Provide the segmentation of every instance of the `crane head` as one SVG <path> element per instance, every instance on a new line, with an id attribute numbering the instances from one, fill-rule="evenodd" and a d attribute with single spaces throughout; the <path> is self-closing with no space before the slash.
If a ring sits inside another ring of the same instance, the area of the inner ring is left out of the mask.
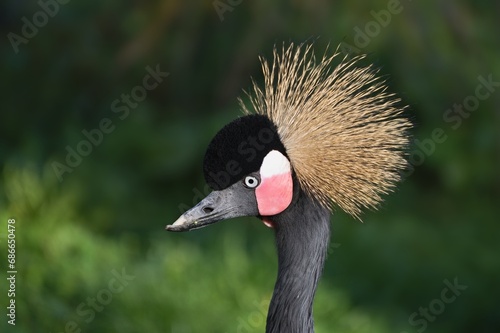
<path id="1" fill-rule="evenodd" d="M 276 127 L 268 117 L 263 115 L 248 115 L 239 118 L 226 125 L 214 137 L 208 147 L 205 155 L 203 169 L 206 182 L 213 191 L 194 207 L 187 211 L 176 221 L 172 225 L 168 225 L 166 229 L 170 231 L 186 231 L 201 228 L 218 221 L 241 216 L 260 216 L 266 225 L 271 227 L 272 223 L 266 217 L 276 215 L 284 211 L 292 203 L 293 191 L 293 178 L 291 165 L 284 146 L 279 138 Z"/>
<path id="2" fill-rule="evenodd" d="M 336 206 L 359 220 L 363 209 L 376 209 L 382 201 L 382 196 L 393 190 L 397 182 L 401 180 L 401 171 L 407 167 L 406 154 L 412 124 L 406 117 L 400 99 L 390 92 L 374 67 L 360 65 L 363 55 L 352 58 L 344 57 L 335 68 L 333 63 L 339 53 L 317 59 L 310 45 L 291 46 L 275 49 L 272 63 L 261 58 L 265 88 L 261 88 L 254 82 L 253 93 L 248 93 L 251 109 L 240 100 L 243 111 L 248 115 L 239 118 L 222 128 L 209 145 L 204 160 L 204 176 L 213 192 L 166 229 L 174 232 L 194 229 L 225 219 L 240 216 L 260 216 L 265 224 L 270 224 L 267 218 L 286 211 L 299 188 L 326 209 L 333 210 Z"/>

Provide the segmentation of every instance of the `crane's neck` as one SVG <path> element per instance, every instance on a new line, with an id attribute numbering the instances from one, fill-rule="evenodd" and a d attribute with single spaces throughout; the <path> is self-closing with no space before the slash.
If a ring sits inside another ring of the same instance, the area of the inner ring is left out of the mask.
<path id="1" fill-rule="evenodd" d="M 324 208 L 299 189 L 296 193 L 296 198 L 287 210 L 273 218 L 278 256 L 278 274 L 273 295 L 270 304 L 267 320 L 266 333 L 314 333 L 313 317 L 312 313 L 313 301 L 318 281 L 322 272 L 328 248 L 330 233 L 330 212 Z"/>

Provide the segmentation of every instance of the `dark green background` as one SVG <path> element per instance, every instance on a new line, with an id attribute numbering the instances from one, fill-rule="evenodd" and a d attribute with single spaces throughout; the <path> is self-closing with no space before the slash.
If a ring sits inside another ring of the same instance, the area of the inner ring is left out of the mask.
<path id="1" fill-rule="evenodd" d="M 241 114 L 235 99 L 251 86 L 251 78 L 262 82 L 258 55 L 270 57 L 274 43 L 314 41 L 318 53 L 341 44 L 343 51 L 364 52 L 388 80 L 389 87 L 403 99 L 415 124 L 410 158 L 415 168 L 377 211 L 365 213 L 361 224 L 339 211 L 333 214 L 332 247 L 315 303 L 316 332 L 500 332 L 499 272 L 500 122 L 500 87 L 496 86 L 474 111 L 461 115 L 446 110 L 472 100 L 481 77 L 500 82 L 500 4 L 493 1 L 370 1 L 218 1 L 231 7 L 219 16 L 212 1 L 72 1 L 60 5 L 57 13 L 14 51 L 8 33 L 22 34 L 23 17 L 30 21 L 42 7 L 35 2 L 4 1 L 0 6 L 1 45 L 0 192 L 0 296 L 1 332 L 65 332 L 135 332 L 262 332 L 276 273 L 276 260 L 272 232 L 254 218 L 232 220 L 195 232 L 180 234 L 165 233 L 164 226 L 207 193 L 200 169 L 204 150 L 212 136 L 227 122 Z M 60 183 L 53 168 L 54 162 L 65 163 L 67 148 L 74 149 L 86 138 L 81 131 L 97 129 L 104 118 L 109 118 L 114 127 L 70 173 L 64 173 Z M 6 323 L 7 218 L 16 218 L 17 271 L 16 292 L 17 315 L 15 328 Z M 113 112 L 112 103 L 144 81 L 147 65 L 170 74 L 127 115 Z M 468 288 L 440 310 L 442 291 L 455 279 Z M 409 322 L 410 315 L 431 304 L 441 313 L 424 323 Z M 131 277 L 121 291 L 111 294 L 108 285 L 122 268 Z M 93 313 L 85 303 L 98 295 L 109 303 Z M 397 10 L 390 18 L 379 13 Z M 357 36 L 368 28 L 368 39 Z"/>

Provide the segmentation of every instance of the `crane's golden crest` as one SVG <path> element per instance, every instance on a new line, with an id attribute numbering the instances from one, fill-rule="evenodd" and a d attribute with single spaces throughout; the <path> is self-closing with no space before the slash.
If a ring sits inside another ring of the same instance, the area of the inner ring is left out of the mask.
<path id="1" fill-rule="evenodd" d="M 323 205 L 331 209 L 334 204 L 358 219 L 363 208 L 375 208 L 382 200 L 381 196 L 392 190 L 396 182 L 400 180 L 400 172 L 406 165 L 404 154 L 409 141 L 407 132 L 411 127 L 410 121 L 403 116 L 403 109 L 397 106 L 399 99 L 393 94 L 386 92 L 386 85 L 377 75 L 377 71 L 370 67 L 358 66 L 361 56 L 350 59 L 344 58 L 337 67 L 332 68 L 332 61 L 340 55 L 323 56 L 319 62 L 314 57 L 311 45 L 282 47 L 281 53 L 275 49 L 272 64 L 261 58 L 262 67 L 265 81 L 263 90 L 254 82 L 253 93 L 249 95 L 253 110 L 249 110 L 240 99 L 243 110 L 248 114 L 255 113 L 267 116 L 275 125 L 301 187 Z"/>

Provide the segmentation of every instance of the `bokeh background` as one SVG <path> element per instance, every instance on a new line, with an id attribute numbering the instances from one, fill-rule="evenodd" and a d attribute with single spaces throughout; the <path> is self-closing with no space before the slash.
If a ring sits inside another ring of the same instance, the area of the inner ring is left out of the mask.
<path id="1" fill-rule="evenodd" d="M 1 53 L 0 128 L 0 299 L 2 332 L 264 332 L 267 307 L 275 281 L 276 263 L 273 234 L 255 218 L 230 220 L 195 232 L 171 235 L 163 228 L 208 193 L 200 170 L 205 147 L 218 129 L 241 113 L 236 100 L 251 84 L 251 77 L 262 82 L 258 55 L 271 56 L 274 43 L 314 41 L 318 55 L 329 45 L 332 53 L 339 44 L 341 53 L 366 53 L 404 103 L 415 124 L 409 158 L 412 163 L 396 193 L 391 194 L 377 212 L 366 212 L 361 224 L 341 212 L 334 212 L 331 253 L 317 294 L 314 311 L 317 332 L 500 332 L 499 272 L 500 133 L 500 3 L 491 1 L 292 1 L 67 1 L 7 1 L 0 4 Z M 7 324 L 7 219 L 16 219 L 16 326 Z M 155 89 L 141 91 L 148 69 L 162 71 Z M 85 134 L 101 127 L 106 130 L 89 147 Z M 445 291 L 448 283 L 462 285 L 454 294 Z M 69 151 L 81 149 L 87 156 L 68 157 Z M 136 99 L 123 100 L 133 92 Z"/>

